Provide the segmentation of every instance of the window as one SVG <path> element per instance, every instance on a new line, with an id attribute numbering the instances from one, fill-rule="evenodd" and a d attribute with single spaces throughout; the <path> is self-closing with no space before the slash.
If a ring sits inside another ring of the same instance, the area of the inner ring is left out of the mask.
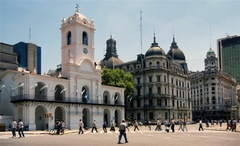
<path id="1" fill-rule="evenodd" d="M 149 82 L 152 82 L 152 76 L 149 76 Z"/>
<path id="2" fill-rule="evenodd" d="M 175 107 L 175 103 L 173 99 L 172 102 L 172 107 Z"/>
<path id="3" fill-rule="evenodd" d="M 141 94 L 140 90 L 141 91 L 142 90 L 138 89 L 137 90 L 137 95 L 140 96 Z"/>
<path id="4" fill-rule="evenodd" d="M 161 63 L 157 62 L 157 68 L 160 68 L 160 64 Z"/>
<path id="5" fill-rule="evenodd" d="M 151 100 L 149 100 L 149 106 L 153 106 L 153 101 Z"/>
<path id="6" fill-rule="evenodd" d="M 152 88 L 149 88 L 149 95 L 153 94 L 152 93 Z"/>
<path id="7" fill-rule="evenodd" d="M 141 106 L 140 101 L 141 100 L 137 100 L 137 107 L 140 107 Z"/>
<path id="8" fill-rule="evenodd" d="M 158 87 L 157 90 L 158 90 L 158 94 L 161 94 L 161 87 Z"/>
<path id="9" fill-rule="evenodd" d="M 71 32 L 69 31 L 67 35 L 67 45 L 70 45 L 71 43 Z"/>
<path id="10" fill-rule="evenodd" d="M 164 81 L 166 84 L 166 76 L 164 76 Z"/>
<path id="11" fill-rule="evenodd" d="M 168 105 L 167 100 L 166 98 L 165 100 L 165 106 L 167 106 Z"/>
<path id="12" fill-rule="evenodd" d="M 137 113 L 137 120 L 140 120 L 141 118 L 141 113 Z"/>
<path id="13" fill-rule="evenodd" d="M 173 84 L 174 80 L 173 82 L 173 78 L 171 78 L 171 84 Z"/>
<path id="14" fill-rule="evenodd" d="M 149 119 L 154 119 L 153 114 L 153 112 L 149 112 Z"/>
<path id="15" fill-rule="evenodd" d="M 161 80 L 161 76 L 159 75 L 157 75 L 157 82 L 160 82 Z"/>
<path id="16" fill-rule="evenodd" d="M 88 36 L 86 32 L 84 31 L 82 34 L 82 44 L 87 45 L 88 45 Z"/>
<path id="17" fill-rule="evenodd" d="M 161 99 L 157 99 L 157 105 L 159 106 L 163 105 L 161 103 Z"/>
<path id="18" fill-rule="evenodd" d="M 140 84 L 140 79 L 142 78 L 137 78 L 137 84 Z"/>
<path id="19" fill-rule="evenodd" d="M 152 68 L 152 62 L 149 63 L 149 68 Z"/>

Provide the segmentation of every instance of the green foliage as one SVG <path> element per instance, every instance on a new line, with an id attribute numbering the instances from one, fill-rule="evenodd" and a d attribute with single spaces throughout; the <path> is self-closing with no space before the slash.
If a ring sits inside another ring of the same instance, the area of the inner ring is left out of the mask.
<path id="1" fill-rule="evenodd" d="M 108 68 L 103 68 L 102 71 L 102 84 L 105 85 L 119 87 L 125 88 L 124 96 L 127 97 L 128 95 L 132 96 L 133 94 L 134 88 L 133 81 L 133 77 L 131 73 L 125 73 L 123 70 L 117 69 L 112 70 Z"/>

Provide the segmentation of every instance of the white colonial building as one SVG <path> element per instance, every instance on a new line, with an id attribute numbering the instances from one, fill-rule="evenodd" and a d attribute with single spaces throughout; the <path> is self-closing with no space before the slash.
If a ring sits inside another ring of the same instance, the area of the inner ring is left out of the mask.
<path id="1" fill-rule="evenodd" d="M 52 76 L 48 74 L 38 75 L 35 71 L 31 73 L 21 69 L 17 71 L 9 70 L 5 71 L 0 77 L 1 80 L 0 85 L 1 86 L 0 99 L 2 114 L 0 119 L 0 123 L 10 124 L 12 119 L 22 119 L 25 125 L 31 130 L 47 129 L 47 124 L 50 129 L 56 120 L 63 120 L 66 122 L 67 128 L 76 129 L 80 118 L 82 119 L 86 127 L 91 127 L 93 119 L 95 119 L 100 127 L 105 119 L 109 125 L 111 120 L 115 121 L 118 124 L 124 117 L 124 89 L 115 87 L 101 85 L 101 68 L 98 62 L 94 62 L 94 23 L 92 19 L 88 20 L 86 17 L 79 13 L 77 8 L 74 14 L 67 19 L 63 18 L 60 30 L 61 30 L 61 44 L 62 60 L 60 69 L 57 70 L 55 76 Z M 45 113 L 52 113 L 49 118 L 45 117 Z"/>

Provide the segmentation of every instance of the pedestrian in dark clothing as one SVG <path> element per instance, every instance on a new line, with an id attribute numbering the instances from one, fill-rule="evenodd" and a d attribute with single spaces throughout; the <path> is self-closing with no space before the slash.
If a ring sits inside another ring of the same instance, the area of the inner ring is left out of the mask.
<path id="1" fill-rule="evenodd" d="M 175 128 L 175 122 L 173 118 L 171 121 L 171 128 L 172 132 L 175 132 L 174 126 Z"/>
<path id="2" fill-rule="evenodd" d="M 104 121 L 103 126 L 104 133 L 107 133 L 107 127 L 106 129 L 107 125 L 106 121 Z"/>

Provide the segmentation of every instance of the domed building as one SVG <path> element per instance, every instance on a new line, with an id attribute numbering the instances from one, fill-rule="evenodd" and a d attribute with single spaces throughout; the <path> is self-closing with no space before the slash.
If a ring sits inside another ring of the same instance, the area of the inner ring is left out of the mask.
<path id="1" fill-rule="evenodd" d="M 175 39 L 173 36 L 173 41 L 170 47 L 170 49 L 168 53 L 167 54 L 168 58 L 174 60 L 174 62 L 183 63 L 181 62 L 186 62 L 184 53 L 179 49 L 176 42 L 175 43 Z"/>
<path id="2" fill-rule="evenodd" d="M 116 46 L 116 39 L 115 41 L 112 37 L 112 34 L 109 39 L 106 42 L 106 52 L 105 56 L 103 60 L 101 60 L 101 67 L 106 67 L 112 69 L 114 69 L 114 66 L 117 65 L 121 64 L 124 62 L 118 58 Z"/>
<path id="3" fill-rule="evenodd" d="M 126 118 L 135 119 L 142 121 L 148 119 L 154 121 L 160 118 L 163 120 L 178 119 L 182 119 L 191 120 L 192 118 L 191 104 L 190 81 L 188 78 L 188 71 L 187 64 L 185 60 L 185 56 L 182 51 L 178 47 L 174 38 L 168 54 L 165 54 L 165 51 L 160 47 L 156 41 L 155 33 L 154 35 L 153 42 L 150 47 L 145 54 L 141 54 L 137 55 L 137 59 L 117 65 L 114 67 L 123 70 L 126 72 L 131 72 L 134 77 L 134 84 L 135 88 L 134 95 L 125 99 L 127 101 L 126 114 Z"/>

